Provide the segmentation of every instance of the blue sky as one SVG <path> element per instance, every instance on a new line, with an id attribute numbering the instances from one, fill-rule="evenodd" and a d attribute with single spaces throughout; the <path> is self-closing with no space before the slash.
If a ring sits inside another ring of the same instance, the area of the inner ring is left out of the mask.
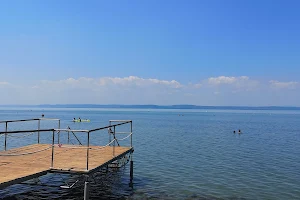
<path id="1" fill-rule="evenodd" d="M 188 103 L 202 105 L 300 105 L 300 75 L 300 25 L 300 1 L 255 0 L 243 1 L 224 0 L 194 1 L 153 0 L 109 1 L 56 1 L 2 1 L 0 8 L 0 92 L 9 94 L 0 100 L 0 104 L 16 103 L 20 104 L 53 103 L 132 103 L 141 104 L 152 103 L 161 104 Z M 112 92 L 111 98 L 93 94 L 100 91 Z M 133 96 L 129 101 L 121 98 L 125 90 Z M 80 88 L 88 98 L 78 97 Z"/>

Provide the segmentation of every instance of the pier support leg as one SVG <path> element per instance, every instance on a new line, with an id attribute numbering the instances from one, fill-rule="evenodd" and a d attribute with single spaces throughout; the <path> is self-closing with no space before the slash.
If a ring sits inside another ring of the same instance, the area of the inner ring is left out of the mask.
<path id="1" fill-rule="evenodd" d="M 133 159 L 131 154 L 130 167 L 130 181 L 129 186 L 132 187 L 133 187 Z"/>
<path id="2" fill-rule="evenodd" d="M 89 187 L 88 177 L 87 176 L 84 186 L 84 200 L 89 200 L 89 189 L 90 185 Z"/>

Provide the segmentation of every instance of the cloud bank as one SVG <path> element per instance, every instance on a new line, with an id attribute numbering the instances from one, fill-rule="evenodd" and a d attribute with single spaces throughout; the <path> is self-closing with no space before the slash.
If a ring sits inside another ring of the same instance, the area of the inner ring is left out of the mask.
<path id="1" fill-rule="evenodd" d="M 281 106 L 300 106 L 300 83 L 295 81 L 283 82 L 273 80 L 262 82 L 246 76 L 230 77 L 226 76 L 210 77 L 195 83 L 184 84 L 174 80 L 163 80 L 152 78 L 143 78 L 135 76 L 128 77 L 110 77 L 90 78 L 86 77 L 76 78 L 69 78 L 61 80 L 42 80 L 34 85 L 18 85 L 0 80 L 0 93 L 5 94 L 0 100 L 0 104 L 71 104 L 75 103 L 108 104 L 158 104 L 162 105 L 179 104 L 211 105 L 264 106 L 280 105 Z"/>
<path id="2" fill-rule="evenodd" d="M 295 88 L 299 87 L 299 82 L 289 81 L 291 82 L 281 82 L 273 80 L 272 81 L 271 79 L 270 84 L 272 88 L 281 89 L 297 89 Z"/>

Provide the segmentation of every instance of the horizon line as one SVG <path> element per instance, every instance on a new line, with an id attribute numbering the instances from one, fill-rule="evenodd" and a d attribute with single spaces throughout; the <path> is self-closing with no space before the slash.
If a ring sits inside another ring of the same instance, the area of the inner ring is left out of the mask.
<path id="1" fill-rule="evenodd" d="M 246 108 L 292 108 L 300 108 L 300 106 L 296 106 L 278 105 L 263 105 L 257 106 L 241 105 L 243 106 L 235 105 L 205 105 L 185 104 L 172 104 L 168 105 L 156 104 L 93 104 L 83 103 L 79 103 L 77 104 L 0 104 L 0 106 L 46 106 L 124 106 L 128 107 L 130 106 L 134 107 L 139 106 L 150 107 L 148 106 L 165 107 L 172 107 L 176 106 L 187 107 L 212 107 L 221 107 L 226 108 L 224 107 Z"/>

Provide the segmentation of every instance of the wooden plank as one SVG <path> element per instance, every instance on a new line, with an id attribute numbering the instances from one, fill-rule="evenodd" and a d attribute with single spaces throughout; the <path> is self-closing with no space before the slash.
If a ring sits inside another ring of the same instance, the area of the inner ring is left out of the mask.
<path id="1" fill-rule="evenodd" d="M 52 151 L 50 144 L 36 144 L 13 149 L 6 151 L 0 151 L 0 155 L 7 155 L 5 156 L 0 156 L 0 188 L 13 184 L 19 183 L 44 174 L 50 171 Z M 59 146 L 55 145 L 54 152 L 54 161 L 52 171 L 54 172 L 85 173 L 89 173 L 91 169 L 93 171 L 103 165 L 108 164 L 115 160 L 122 155 L 132 151 L 132 147 L 116 147 L 113 151 L 113 147 L 109 146 L 105 147 L 95 146 L 90 146 L 89 153 L 89 170 L 86 170 L 86 163 L 87 147 L 74 145 L 65 145 Z M 27 153 L 32 153 L 32 154 L 16 156 L 6 156 L 12 154 L 16 155 L 21 154 L 25 154 Z M 37 151 L 41 152 L 33 153 Z"/>

